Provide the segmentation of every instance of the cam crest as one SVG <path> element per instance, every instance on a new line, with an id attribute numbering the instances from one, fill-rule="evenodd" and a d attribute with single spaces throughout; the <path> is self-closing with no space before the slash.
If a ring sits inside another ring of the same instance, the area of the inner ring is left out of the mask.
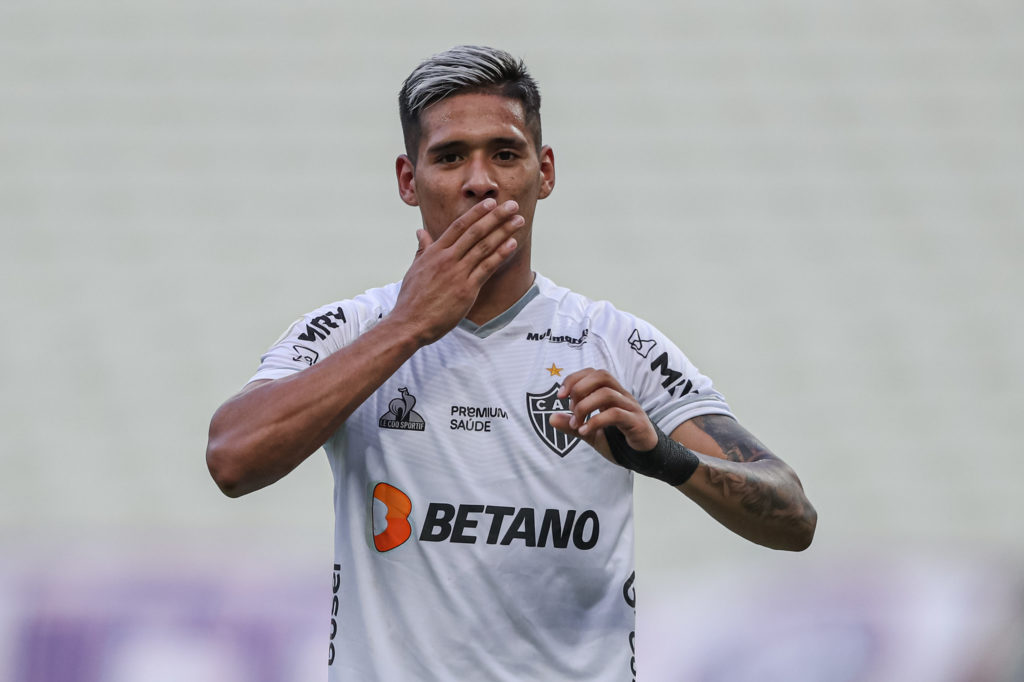
<path id="1" fill-rule="evenodd" d="M 550 389 L 543 393 L 533 393 L 527 392 L 526 399 L 528 413 L 532 427 L 545 445 L 559 456 L 564 457 L 577 445 L 580 439 L 558 430 L 551 426 L 549 420 L 553 413 L 570 411 L 569 398 L 559 399 L 557 393 L 562 384 L 554 383 Z"/>

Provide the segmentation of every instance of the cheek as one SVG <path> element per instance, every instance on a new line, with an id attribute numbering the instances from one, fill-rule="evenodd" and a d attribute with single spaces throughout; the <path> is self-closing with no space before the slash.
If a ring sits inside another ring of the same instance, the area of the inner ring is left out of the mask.
<path id="1" fill-rule="evenodd" d="M 438 226 L 440 230 L 443 229 L 460 215 L 464 209 L 460 209 L 460 203 L 447 195 L 433 197 L 427 209 L 424 213 L 434 220 L 444 224 Z"/>
<path id="2" fill-rule="evenodd" d="M 520 182 L 520 186 L 524 195 L 536 197 L 540 195 L 543 185 L 543 178 L 538 169 L 534 168 L 529 172 L 524 175 Z"/>
<path id="3" fill-rule="evenodd" d="M 518 187 L 517 195 L 522 198 L 518 201 L 523 209 L 532 212 L 537 200 L 540 196 L 542 186 L 539 177 L 532 176 L 525 178 Z"/>
<path id="4" fill-rule="evenodd" d="M 424 211 L 435 212 L 440 208 L 443 208 L 448 202 L 448 193 L 435 183 L 425 182 L 420 182 L 417 186 L 417 196 L 420 202 L 420 206 Z"/>
<path id="5" fill-rule="evenodd" d="M 449 193 L 430 191 L 425 192 L 421 191 L 418 195 L 419 199 L 419 207 L 424 227 L 435 241 L 464 210 L 459 201 L 458 196 L 453 196 Z"/>

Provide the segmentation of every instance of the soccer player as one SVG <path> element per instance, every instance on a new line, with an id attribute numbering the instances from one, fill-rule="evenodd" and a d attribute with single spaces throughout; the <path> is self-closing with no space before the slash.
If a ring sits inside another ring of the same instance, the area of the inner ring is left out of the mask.
<path id="1" fill-rule="evenodd" d="M 330 680 L 623 680 L 635 675 L 632 488 L 634 472 L 666 481 L 734 532 L 768 547 L 800 551 L 811 543 L 817 518 L 794 471 L 737 423 L 723 397 L 671 341 L 642 319 L 558 286 L 531 268 L 531 237 L 537 205 L 555 186 L 554 154 L 542 141 L 539 91 L 522 62 L 491 48 L 460 46 L 426 60 L 404 82 L 399 99 L 406 151 L 395 162 L 399 196 L 421 213 L 418 249 L 403 280 L 320 308 L 297 320 L 264 356 L 252 381 L 214 413 L 206 458 L 215 481 L 229 497 L 250 493 L 282 478 L 323 445 L 334 475 L 336 526 L 329 660 Z"/>

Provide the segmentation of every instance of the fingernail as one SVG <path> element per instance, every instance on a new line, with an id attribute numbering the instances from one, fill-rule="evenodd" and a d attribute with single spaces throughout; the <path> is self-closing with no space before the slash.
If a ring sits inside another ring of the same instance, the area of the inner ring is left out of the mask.
<path id="1" fill-rule="evenodd" d="M 486 198 L 482 203 L 484 207 L 489 210 L 494 208 L 497 204 L 496 200 L 492 198 Z"/>
<path id="2" fill-rule="evenodd" d="M 511 200 L 504 203 L 504 208 L 509 211 L 514 211 L 518 209 L 518 205 L 515 201 Z"/>

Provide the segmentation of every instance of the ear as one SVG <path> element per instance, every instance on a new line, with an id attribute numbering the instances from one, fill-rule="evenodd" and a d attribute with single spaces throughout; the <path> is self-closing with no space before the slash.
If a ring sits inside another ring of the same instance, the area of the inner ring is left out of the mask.
<path id="1" fill-rule="evenodd" d="M 542 147 L 540 155 L 540 168 L 541 184 L 538 198 L 543 199 L 550 195 L 554 188 L 555 184 L 555 173 L 554 156 L 552 148 L 546 145 Z"/>
<path id="2" fill-rule="evenodd" d="M 396 158 L 396 172 L 399 194 L 404 203 L 411 206 L 418 206 L 418 198 L 416 194 L 415 181 L 415 166 L 411 159 L 404 153 Z"/>

